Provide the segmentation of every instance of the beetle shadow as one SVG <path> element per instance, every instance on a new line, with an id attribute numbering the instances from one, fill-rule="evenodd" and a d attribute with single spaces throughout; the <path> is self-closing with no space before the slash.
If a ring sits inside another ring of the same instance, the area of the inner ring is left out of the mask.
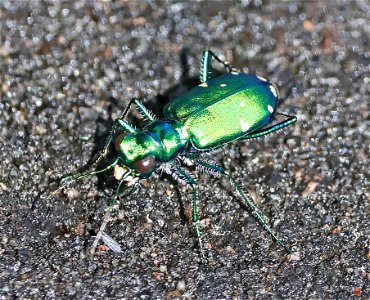
<path id="1" fill-rule="evenodd" d="M 163 108 L 174 99 L 192 89 L 196 86 L 200 84 L 199 76 L 195 76 L 191 77 L 189 73 L 190 68 L 189 61 L 189 50 L 186 48 L 182 48 L 179 58 L 180 59 L 181 75 L 178 83 L 171 87 L 162 94 L 158 94 L 153 101 L 149 101 L 145 103 L 145 106 L 153 112 L 160 119 L 164 117 L 163 112 Z"/>

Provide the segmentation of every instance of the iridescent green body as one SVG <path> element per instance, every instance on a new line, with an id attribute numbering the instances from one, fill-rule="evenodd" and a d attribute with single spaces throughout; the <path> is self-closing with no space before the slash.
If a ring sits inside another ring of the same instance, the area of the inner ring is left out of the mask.
<path id="1" fill-rule="evenodd" d="M 274 132 L 295 122 L 297 117 L 277 113 L 278 103 L 278 92 L 275 86 L 268 80 L 258 76 L 239 73 L 229 65 L 221 60 L 209 50 L 204 50 L 200 78 L 201 83 L 196 87 L 172 101 L 164 109 L 164 119 L 157 120 L 151 112 L 145 108 L 139 99 L 134 98 L 121 116 L 115 121 L 104 149 L 98 161 L 107 154 L 109 146 L 117 130 L 124 131 L 116 139 L 115 143 L 117 152 L 114 162 L 103 169 L 74 175 L 72 179 L 77 179 L 109 170 L 115 167 L 115 177 L 119 182 L 111 207 L 111 211 L 115 207 L 118 195 L 123 184 L 126 188 L 133 187 L 132 192 L 138 181 L 150 177 L 154 172 L 170 174 L 174 179 L 191 186 L 193 192 L 193 221 L 203 260 L 204 256 L 197 212 L 197 192 L 194 178 L 185 170 L 184 166 L 192 166 L 201 171 L 216 175 L 225 175 L 261 226 L 271 235 L 273 239 L 289 251 L 288 247 L 277 237 L 263 219 L 262 215 L 250 201 L 236 182 L 225 169 L 209 160 L 202 159 L 200 154 L 221 147 L 232 141 L 254 138 Z M 124 118 L 133 102 L 139 111 L 148 122 L 147 126 L 139 130 L 128 123 Z M 109 209 L 93 245 L 93 252 L 101 236 L 112 248 L 119 249 L 119 245 L 103 234 L 108 221 L 110 211 Z M 211 65 L 212 57 L 222 64 L 228 72 L 218 77 L 214 76 L 214 71 Z M 268 126 L 276 114 L 284 115 L 286 119 L 273 125 Z"/>
<path id="2" fill-rule="evenodd" d="M 151 168 L 151 172 L 137 174 L 142 178 L 148 178 L 156 168 L 161 164 L 172 160 L 189 145 L 189 135 L 184 128 L 182 123 L 174 119 L 168 120 L 157 120 L 151 123 L 141 132 L 127 135 L 123 137 L 119 144 L 118 156 L 121 160 L 122 165 L 126 166 L 135 170 L 134 163 L 150 155 L 154 157 L 156 165 Z"/>
<path id="3" fill-rule="evenodd" d="M 249 135 L 265 125 L 272 119 L 278 104 L 278 93 L 274 85 L 264 78 L 233 71 L 234 72 L 217 77 L 199 85 L 171 102 L 164 109 L 165 120 L 155 120 L 141 131 L 124 137 L 121 141 L 119 155 L 124 165 L 133 168 L 133 163 L 149 155 L 154 157 L 157 165 L 171 161 L 181 152 L 188 151 L 190 146 L 199 151 L 208 151 L 235 140 L 249 138 Z M 151 173 L 138 174 L 143 178 L 149 177 Z"/>
<path id="4" fill-rule="evenodd" d="M 220 76 L 201 84 L 173 101 L 164 108 L 165 117 L 178 119 L 183 125 L 189 136 L 191 142 L 194 147 L 200 150 L 208 150 L 222 146 L 226 143 L 245 137 L 250 133 L 263 126 L 271 120 L 277 107 L 278 102 L 277 93 L 275 86 L 265 79 L 253 75 L 249 75 L 232 71 L 231 73 Z"/>

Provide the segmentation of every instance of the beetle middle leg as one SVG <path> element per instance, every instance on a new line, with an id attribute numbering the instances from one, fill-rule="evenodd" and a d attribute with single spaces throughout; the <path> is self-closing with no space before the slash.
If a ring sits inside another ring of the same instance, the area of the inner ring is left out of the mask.
<path id="1" fill-rule="evenodd" d="M 173 173 L 171 174 L 175 179 L 179 180 L 179 179 L 188 184 L 191 186 L 193 194 L 192 209 L 192 219 L 195 232 L 197 236 L 199 248 L 201 256 L 201 260 L 205 265 L 207 261 L 205 257 L 202 240 L 201 231 L 199 225 L 199 219 L 197 209 L 197 190 L 195 186 L 195 181 L 192 176 L 183 169 L 179 167 L 177 167 L 173 169 Z"/>
<path id="2" fill-rule="evenodd" d="M 204 252 L 203 244 L 202 242 L 201 233 L 199 225 L 199 221 L 197 209 L 197 190 L 194 184 L 190 184 L 191 187 L 193 192 L 192 214 L 192 218 L 194 229 L 196 233 L 198 240 L 199 247 L 201 256 L 201 260 L 203 264 L 206 264 L 207 262 Z"/>

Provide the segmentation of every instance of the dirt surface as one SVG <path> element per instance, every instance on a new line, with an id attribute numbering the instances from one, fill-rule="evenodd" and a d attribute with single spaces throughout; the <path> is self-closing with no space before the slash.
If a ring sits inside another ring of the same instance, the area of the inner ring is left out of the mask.
<path id="1" fill-rule="evenodd" d="M 0 52 L 0 198 L 0 299 L 28 298 L 69 299 L 119 298 L 124 299 L 325 299 L 370 298 L 370 241 L 369 158 L 369 80 L 370 7 L 367 1 L 309 1 L 281 3 L 277 1 L 210 1 L 204 2 L 108 1 L 5 1 L 0 4 L 1 35 Z M 191 190 L 166 177 L 154 176 L 136 193 L 120 200 L 122 209 L 108 229 L 109 234 L 121 245 L 123 252 L 100 251 L 91 259 L 88 253 L 115 188 L 112 174 L 91 177 L 77 182 L 56 195 L 51 196 L 63 175 L 88 168 L 102 147 L 113 120 L 119 115 L 132 97 L 139 96 L 159 115 L 165 103 L 197 83 L 200 59 L 204 48 L 209 48 L 242 71 L 270 78 L 280 89 L 283 101 L 279 110 L 299 117 L 296 124 L 266 138 L 229 144 L 211 157 L 231 172 L 265 215 L 268 222 L 293 249 L 291 256 L 272 241 L 250 215 L 233 191 L 227 179 L 195 174 L 199 184 L 199 209 L 208 265 L 199 264 L 199 253 L 191 222 Z"/>

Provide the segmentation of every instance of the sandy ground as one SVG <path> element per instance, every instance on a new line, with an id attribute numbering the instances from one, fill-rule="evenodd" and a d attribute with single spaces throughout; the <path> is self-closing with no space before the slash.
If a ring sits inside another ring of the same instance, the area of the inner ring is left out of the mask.
<path id="1" fill-rule="evenodd" d="M 309 2 L 249 1 L 166 2 L 148 1 L 75 1 L 34 1 L 2 1 L 0 5 L 1 42 L 0 47 L 0 174 L 0 294 L 1 299 L 72 299 L 120 298 L 125 299 L 326 299 L 370 298 L 370 242 L 369 159 L 369 78 L 370 8 L 367 1 L 313 1 Z M 268 222 L 292 247 L 294 253 L 287 255 L 255 222 L 233 191 L 226 179 L 195 174 L 199 184 L 199 209 L 208 265 L 199 264 L 199 253 L 191 222 L 191 190 L 166 177 L 152 176 L 135 195 L 120 199 L 122 209 L 108 229 L 109 234 L 121 245 L 123 252 L 100 251 L 91 259 L 87 255 L 115 188 L 112 174 L 91 177 L 76 183 L 54 196 L 50 192 L 58 188 L 61 176 L 88 168 L 103 145 L 113 119 L 119 115 L 132 97 L 139 96 L 160 116 L 164 104 L 196 83 L 203 48 L 209 48 L 245 72 L 267 77 L 278 85 L 284 100 L 279 110 L 299 117 L 295 125 L 266 138 L 229 144 L 211 157 L 228 169 L 265 215 Z"/>

